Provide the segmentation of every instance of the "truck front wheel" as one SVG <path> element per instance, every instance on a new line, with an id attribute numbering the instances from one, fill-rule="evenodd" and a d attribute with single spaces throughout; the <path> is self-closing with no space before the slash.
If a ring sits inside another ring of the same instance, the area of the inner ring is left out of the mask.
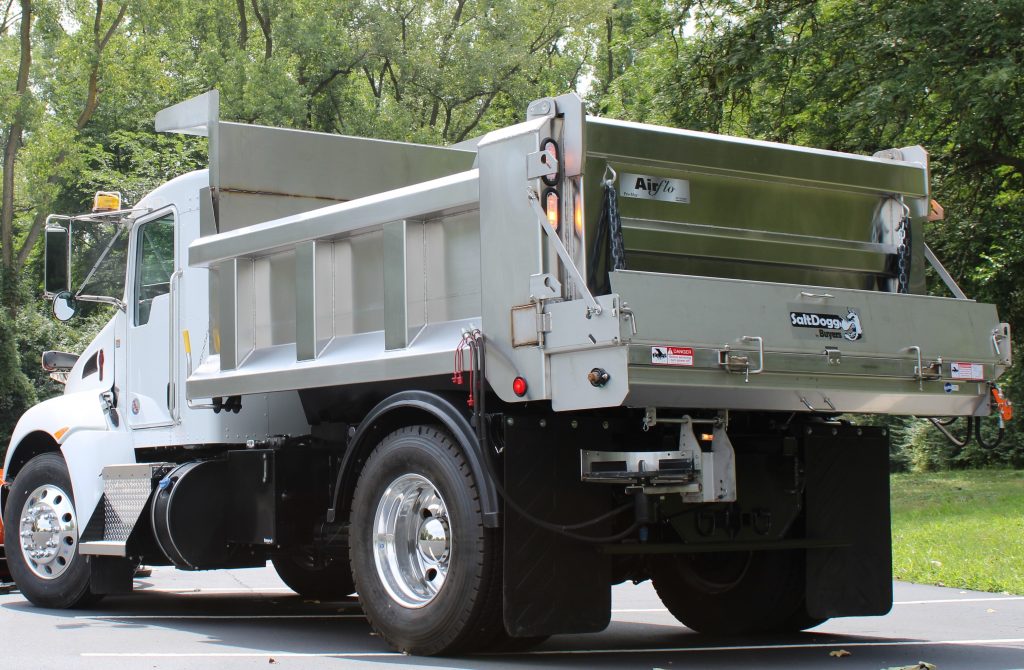
<path id="1" fill-rule="evenodd" d="M 820 625 L 825 619 L 811 618 L 805 611 L 805 564 L 802 551 L 763 551 L 758 552 L 701 553 L 663 556 L 652 559 L 651 572 L 653 585 L 666 608 L 682 623 L 696 632 L 717 635 L 794 632 Z"/>
<path id="2" fill-rule="evenodd" d="M 353 499 L 350 552 L 357 591 L 370 624 L 393 648 L 413 654 L 428 655 L 470 651 L 495 637 L 498 627 L 502 626 L 500 599 L 500 537 L 496 531 L 483 527 L 478 487 L 461 449 L 449 435 L 434 426 L 405 427 L 388 435 L 373 451 L 361 474 Z"/>
<path id="3" fill-rule="evenodd" d="M 31 459 L 17 475 L 9 493 L 4 521 L 5 531 L 5 548 L 10 571 L 19 588 L 29 601 L 41 607 L 56 608 L 72 608 L 90 605 L 99 599 L 90 590 L 90 566 L 78 553 L 79 527 L 67 466 L 59 453 L 46 453 Z"/>

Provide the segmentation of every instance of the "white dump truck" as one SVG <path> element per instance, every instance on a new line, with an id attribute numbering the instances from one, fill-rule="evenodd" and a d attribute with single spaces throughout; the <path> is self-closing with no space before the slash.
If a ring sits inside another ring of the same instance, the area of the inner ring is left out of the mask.
<path id="1" fill-rule="evenodd" d="M 370 624 L 390 646 L 419 655 L 525 645 L 553 634 L 601 631 L 609 624 L 612 584 L 650 579 L 669 610 L 687 627 L 712 634 L 803 630 L 832 617 L 885 614 L 892 603 L 887 433 L 849 421 L 851 413 L 962 417 L 976 425 L 1000 406 L 994 383 L 1011 362 L 1009 333 L 993 306 L 966 299 L 923 242 L 930 201 L 927 154 L 919 147 L 886 150 L 869 157 L 588 117 L 574 94 L 531 102 L 524 122 L 445 148 L 221 122 L 216 91 L 159 112 L 156 130 L 208 136 L 210 166 L 162 185 L 129 209 L 98 195 L 96 213 L 51 217 L 46 229 L 46 290 L 58 318 L 68 319 L 88 300 L 116 305 L 112 319 L 82 354 L 44 353 L 43 365 L 66 382 L 66 393 L 29 409 L 18 423 L 6 455 L 3 501 L 10 569 L 25 597 L 40 606 L 67 609 L 130 590 L 139 563 L 197 570 L 273 565 L 287 585 L 304 596 L 329 600 L 357 592 Z M 926 295 L 925 270 L 930 263 L 953 297 Z M 102 292 L 96 278 L 120 274 L 124 289 Z"/>

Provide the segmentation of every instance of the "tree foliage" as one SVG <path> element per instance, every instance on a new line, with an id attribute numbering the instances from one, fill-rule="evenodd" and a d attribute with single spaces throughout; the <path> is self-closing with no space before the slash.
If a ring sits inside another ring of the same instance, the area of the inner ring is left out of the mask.
<path id="1" fill-rule="evenodd" d="M 934 195 L 945 207 L 947 219 L 929 226 L 928 240 L 969 295 L 996 304 L 1018 332 L 1024 333 L 1024 226 L 1024 25 L 1024 3 L 1015 0 L 502 0 L 5 0 L 0 3 L 0 138 L 3 199 L 0 208 L 1 287 L 6 316 L 0 341 L 0 378 L 24 389 L 28 373 L 40 398 L 53 392 L 52 384 L 35 371 L 36 350 L 47 341 L 79 346 L 78 333 L 38 317 L 41 270 L 39 234 L 47 213 L 82 211 L 96 189 L 120 189 L 130 203 L 164 180 L 205 163 L 202 139 L 154 135 L 151 120 L 158 109 L 214 87 L 221 90 L 224 119 L 431 143 L 454 143 L 521 119 L 528 100 L 573 89 L 584 91 L 594 114 L 860 153 L 921 143 L 930 152 Z M 939 454 L 945 465 L 1010 462 L 1024 453 L 1024 439 L 1013 429 L 999 453 Z M 934 435 L 900 419 L 900 446 L 927 445 Z M 1024 377 L 1014 370 L 1006 379 L 1012 396 L 1024 399 Z M 2 351 L 15 341 L 25 365 L 10 366 Z M 12 424 L 17 410 L 0 408 L 0 425 Z M 945 289 L 932 277 L 935 293 Z"/>

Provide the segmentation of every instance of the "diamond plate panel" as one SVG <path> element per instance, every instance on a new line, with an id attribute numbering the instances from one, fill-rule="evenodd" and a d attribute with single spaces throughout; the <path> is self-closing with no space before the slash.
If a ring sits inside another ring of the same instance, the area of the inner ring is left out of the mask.
<path id="1" fill-rule="evenodd" d="M 106 466 L 103 471 L 104 485 L 104 541 L 126 543 L 152 491 L 152 481 L 155 473 L 167 464 L 139 464 Z"/>
<path id="2" fill-rule="evenodd" d="M 151 492 L 151 483 L 148 477 L 144 479 L 121 479 L 105 480 L 104 485 L 104 492 L 105 500 L 104 507 L 105 523 L 104 540 L 111 541 L 126 542 Z"/>

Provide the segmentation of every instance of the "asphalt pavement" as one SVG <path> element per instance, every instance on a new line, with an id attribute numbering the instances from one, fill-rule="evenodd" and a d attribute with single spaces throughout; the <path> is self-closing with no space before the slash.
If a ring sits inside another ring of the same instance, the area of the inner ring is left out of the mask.
<path id="1" fill-rule="evenodd" d="M 35 608 L 16 592 L 0 596 L 0 668 L 96 668 L 125 670 L 137 668 L 250 668 L 271 665 L 282 668 L 385 668 L 397 665 L 413 668 L 778 668 L 878 669 L 917 667 L 922 660 L 941 670 L 1024 670 L 1024 597 L 900 583 L 895 584 L 896 602 L 888 617 L 836 619 L 799 635 L 727 639 L 703 637 L 683 627 L 664 609 L 649 583 L 614 588 L 612 624 L 600 634 L 556 636 L 527 653 L 449 658 L 415 658 L 392 652 L 373 634 L 355 601 L 324 603 L 304 600 L 288 591 L 270 568 L 199 573 L 188 573 L 157 567 L 150 578 L 136 580 L 136 594 L 106 598 L 95 610 L 57 611 Z"/>

